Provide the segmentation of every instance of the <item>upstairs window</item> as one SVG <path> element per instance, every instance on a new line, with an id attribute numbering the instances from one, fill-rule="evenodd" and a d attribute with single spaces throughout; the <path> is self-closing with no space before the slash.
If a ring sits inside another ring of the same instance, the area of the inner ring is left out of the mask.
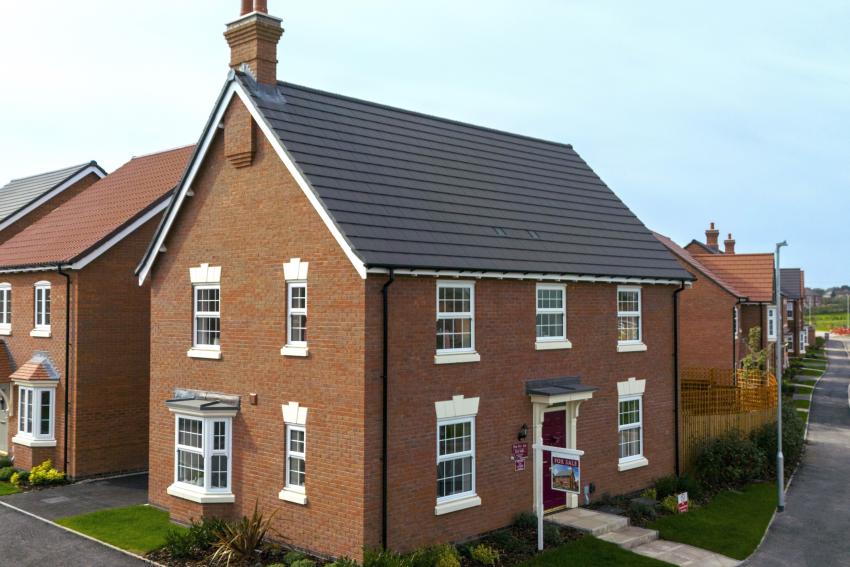
<path id="1" fill-rule="evenodd" d="M 303 347 L 307 346 L 307 284 L 303 282 L 288 284 L 288 307 L 287 330 L 287 344 L 292 346 Z"/>
<path id="2" fill-rule="evenodd" d="M 35 296 L 35 329 L 40 330 L 49 330 L 51 325 L 51 284 L 48 282 L 38 282 L 35 286 L 34 290 Z"/>
<path id="3" fill-rule="evenodd" d="M 554 284 L 538 284 L 536 290 L 536 338 L 538 342 L 557 341 L 562 341 L 566 339 L 566 289 L 564 285 Z"/>
<path id="4" fill-rule="evenodd" d="M 641 306 L 641 289 L 637 287 L 624 287 L 620 286 L 617 291 L 618 345 L 638 345 L 642 343 Z"/>
<path id="5" fill-rule="evenodd" d="M 193 344 L 195 348 L 220 349 L 220 285 L 195 285 L 194 290 L 194 340 Z"/>
<path id="6" fill-rule="evenodd" d="M 792 321 L 794 320 L 794 302 L 792 301 L 786 301 L 786 308 L 787 320 Z"/>
<path id="7" fill-rule="evenodd" d="M 732 315 L 733 333 L 735 338 L 738 338 L 740 330 L 739 323 L 739 310 L 736 305 L 733 309 Z"/>
<path id="8" fill-rule="evenodd" d="M 11 330 L 12 305 L 11 303 L 12 289 L 11 284 L 7 283 L 0 283 L 0 334 L 9 334 Z"/>
<path id="9" fill-rule="evenodd" d="M 467 282 L 438 282 L 437 293 L 436 348 L 437 354 L 445 354 L 471 352 L 475 351 L 474 334 L 474 284 Z"/>
<path id="10" fill-rule="evenodd" d="M 767 306 L 767 337 L 768 341 L 776 342 L 777 338 L 777 310 L 776 306 Z"/>

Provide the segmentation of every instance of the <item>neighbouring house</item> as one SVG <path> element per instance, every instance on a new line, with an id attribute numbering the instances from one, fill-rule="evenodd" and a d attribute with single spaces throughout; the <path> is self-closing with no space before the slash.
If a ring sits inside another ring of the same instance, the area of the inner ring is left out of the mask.
<path id="1" fill-rule="evenodd" d="M 4 242 L 28 226 L 78 194 L 106 175 L 106 172 L 94 161 L 68 167 L 58 170 L 13 180 L 0 189 L 0 243 Z"/>
<path id="2" fill-rule="evenodd" d="M 749 354 L 748 339 L 751 329 L 758 327 L 761 331 L 760 349 L 768 348 L 773 352 L 777 342 L 780 341 L 784 326 L 784 314 L 777 307 L 774 286 L 774 253 L 736 253 L 735 248 L 736 243 L 730 233 L 724 243 L 722 252 L 718 245 L 718 231 L 712 222 L 709 229 L 705 231 L 706 237 L 705 244 L 693 239 L 684 249 L 702 265 L 737 291 L 746 301 L 741 302 L 736 312 L 738 316 L 739 339 L 736 343 L 740 353 L 736 360 Z M 774 358 L 771 354 L 768 365 L 775 366 Z"/>
<path id="3" fill-rule="evenodd" d="M 562 450 L 580 463 L 581 492 L 590 499 L 637 490 L 676 470 L 674 294 L 693 278 L 570 146 L 442 119 L 278 81 L 275 67 L 282 22 L 249 1 L 224 34 L 231 48 L 230 72 L 172 202 L 137 271 L 139 285 L 151 285 L 150 502 L 180 521 L 207 516 L 237 517 L 259 508 L 274 515 L 273 526 L 289 544 L 323 554 L 361 557 L 364 547 L 388 546 L 400 550 L 469 537 L 507 525 L 518 512 L 576 507 L 585 497 L 552 488 L 550 462 Z M 540 452 L 529 447 L 535 439 L 549 449 Z"/>
<path id="4" fill-rule="evenodd" d="M 111 174 L 93 184 L 0 245 L 0 400 L 6 412 L 0 412 L 0 449 L 13 455 L 17 467 L 28 468 L 49 458 L 73 479 L 147 468 L 150 308 L 149 286 L 138 287 L 132 272 L 148 243 L 191 154 L 191 147 L 134 158 Z"/>
<path id="5" fill-rule="evenodd" d="M 655 233 L 656 238 L 672 252 L 682 267 L 695 279 L 690 287 L 679 294 L 679 368 L 733 369 L 738 367 L 742 358 L 747 354 L 745 335 L 741 327 L 741 311 L 750 300 L 747 296 L 688 251 L 663 235 Z"/>
<path id="6" fill-rule="evenodd" d="M 789 355 L 798 356 L 805 353 L 805 349 L 808 344 L 808 333 L 805 328 L 804 313 L 805 288 L 804 271 L 798 268 L 781 268 L 780 281 L 781 293 L 784 299 L 784 320 L 785 342 L 787 346 Z"/>

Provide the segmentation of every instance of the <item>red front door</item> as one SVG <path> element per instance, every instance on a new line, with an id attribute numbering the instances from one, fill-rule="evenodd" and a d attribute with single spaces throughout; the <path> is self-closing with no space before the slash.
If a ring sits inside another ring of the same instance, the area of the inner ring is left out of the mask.
<path id="1" fill-rule="evenodd" d="M 566 412 L 562 410 L 544 412 L 544 418 L 542 432 L 543 445 L 566 448 Z M 551 452 L 543 451 L 543 501 L 545 510 L 566 506 L 566 493 L 551 489 Z"/>

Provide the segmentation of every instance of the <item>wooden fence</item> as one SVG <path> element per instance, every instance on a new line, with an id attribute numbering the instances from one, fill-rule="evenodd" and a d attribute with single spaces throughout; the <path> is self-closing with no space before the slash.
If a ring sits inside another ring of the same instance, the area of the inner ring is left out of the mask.
<path id="1" fill-rule="evenodd" d="M 703 447 L 711 440 L 736 429 L 745 434 L 767 423 L 774 422 L 776 418 L 777 386 L 775 376 L 767 372 L 758 370 L 735 370 L 692 368 L 682 370 L 680 385 L 681 430 L 680 443 L 680 468 L 683 473 L 690 470 Z"/>

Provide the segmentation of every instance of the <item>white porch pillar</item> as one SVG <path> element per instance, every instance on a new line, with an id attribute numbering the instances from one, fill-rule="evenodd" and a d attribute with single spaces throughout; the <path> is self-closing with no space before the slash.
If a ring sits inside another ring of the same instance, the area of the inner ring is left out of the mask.
<path id="1" fill-rule="evenodd" d="M 533 445 L 534 473 L 534 502 L 538 525 L 537 536 L 538 550 L 543 550 L 544 545 L 543 538 L 543 520 L 544 512 L 542 479 L 543 473 L 543 453 L 542 449 L 543 441 L 542 432 L 545 404 L 541 403 L 533 403 L 533 437 L 534 441 Z"/>

